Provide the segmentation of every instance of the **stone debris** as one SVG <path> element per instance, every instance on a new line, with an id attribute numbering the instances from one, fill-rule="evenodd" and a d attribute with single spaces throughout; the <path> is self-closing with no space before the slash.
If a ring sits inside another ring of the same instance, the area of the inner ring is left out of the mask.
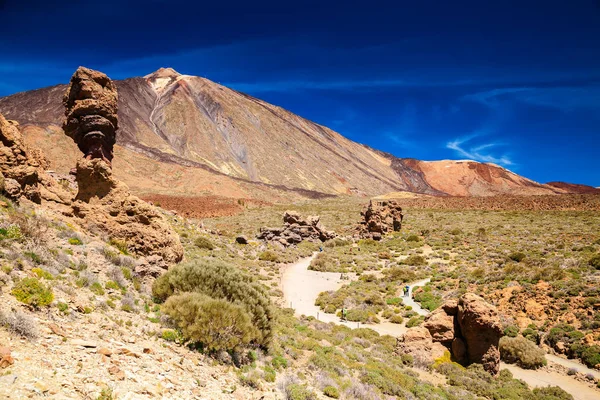
<path id="1" fill-rule="evenodd" d="M 395 232 L 400 231 L 403 218 L 402 209 L 398 202 L 394 200 L 371 200 L 367 206 L 360 212 L 363 219 L 357 229 L 357 235 L 362 238 L 370 238 L 376 240 L 380 240 L 382 236 L 390 232 Z"/>
<path id="2" fill-rule="evenodd" d="M 11 352 L 10 348 L 0 346 L 0 369 L 6 368 L 14 364 L 14 360 L 12 356 L 11 357 Z"/>
<path id="3" fill-rule="evenodd" d="M 300 216 L 300 214 L 294 211 L 286 211 L 283 216 L 284 226 L 280 228 L 262 228 L 257 238 L 269 242 L 277 243 L 285 247 L 298 244 L 304 240 L 325 242 L 336 237 L 335 232 L 326 230 L 320 222 L 320 216 L 310 216 L 305 219 Z"/>

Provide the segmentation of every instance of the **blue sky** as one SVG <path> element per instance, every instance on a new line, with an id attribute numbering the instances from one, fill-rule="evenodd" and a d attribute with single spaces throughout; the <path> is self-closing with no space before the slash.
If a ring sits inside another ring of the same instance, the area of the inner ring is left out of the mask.
<path id="1" fill-rule="evenodd" d="M 65 82 L 79 64 L 104 71 L 114 79 L 145 75 L 161 67 L 172 67 L 181 73 L 202 76 L 276 104 L 333 129 L 351 139 L 399 156 L 423 159 L 472 159 L 499 164 L 539 182 L 558 180 L 600 186 L 600 2 L 596 0 L 553 1 L 393 1 L 214 2 L 210 4 L 174 0 L 76 1 L 0 0 L 0 96 Z"/>

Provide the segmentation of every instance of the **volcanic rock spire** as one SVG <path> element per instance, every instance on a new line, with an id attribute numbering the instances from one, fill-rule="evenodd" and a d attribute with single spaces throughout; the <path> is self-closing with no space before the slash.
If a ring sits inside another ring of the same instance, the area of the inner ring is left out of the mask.
<path id="1" fill-rule="evenodd" d="M 66 109 L 63 127 L 65 133 L 75 141 L 87 160 L 96 159 L 103 159 L 110 167 L 113 156 L 113 149 L 116 139 L 116 132 L 118 128 L 117 117 L 117 106 L 118 98 L 116 86 L 105 74 L 83 67 L 79 67 L 72 77 L 68 88 L 63 98 L 63 103 Z"/>

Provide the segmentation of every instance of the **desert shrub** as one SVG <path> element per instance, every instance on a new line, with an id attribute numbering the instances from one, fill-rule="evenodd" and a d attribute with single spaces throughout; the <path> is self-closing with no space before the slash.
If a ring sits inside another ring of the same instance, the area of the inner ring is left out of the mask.
<path id="1" fill-rule="evenodd" d="M 463 233 L 461 229 L 457 228 L 454 229 L 449 232 L 452 235 L 459 235 Z"/>
<path id="2" fill-rule="evenodd" d="M 419 255 L 411 255 L 401 262 L 401 263 L 405 265 L 418 266 L 426 265 L 427 264 L 426 260 L 423 256 Z"/>
<path id="3" fill-rule="evenodd" d="M 256 282 L 250 274 L 243 272 L 235 267 L 222 261 L 209 259 L 198 259 L 185 264 L 181 264 L 174 267 L 155 281 L 152 288 L 153 296 L 160 301 L 165 301 L 170 295 L 188 292 L 201 293 L 213 298 L 227 301 L 243 307 L 250 317 L 253 324 L 258 330 L 254 340 L 257 344 L 267 346 L 271 342 L 274 316 L 268 293 L 260 283 Z M 229 308 L 232 315 L 239 313 L 233 308 Z"/>
<path id="4" fill-rule="evenodd" d="M 173 319 L 181 330 L 185 338 L 201 344 L 203 348 L 211 352 L 234 350 L 248 344 L 259 336 L 259 332 L 253 326 L 249 315 L 243 306 L 221 299 L 214 299 L 202 293 L 184 293 L 169 297 L 162 308 L 162 311 Z"/>
<path id="5" fill-rule="evenodd" d="M 340 395 L 339 390 L 334 386 L 326 386 L 323 390 L 324 395 L 331 398 L 338 399 Z"/>
<path id="6" fill-rule="evenodd" d="M 56 305 L 59 311 L 66 313 L 68 310 L 68 304 L 67 304 L 63 302 L 58 302 Z"/>
<path id="7" fill-rule="evenodd" d="M 38 331 L 37 324 L 33 318 L 24 313 L 19 311 L 6 314 L 0 310 L 0 326 L 4 327 L 11 332 L 30 340 L 36 339 L 38 336 Z"/>
<path id="8" fill-rule="evenodd" d="M 79 238 L 73 237 L 68 239 L 68 243 L 72 245 L 82 245 L 83 243 Z"/>
<path id="9" fill-rule="evenodd" d="M 275 382 L 277 374 L 276 371 L 272 367 L 268 366 L 264 366 L 263 369 L 263 379 L 267 382 Z"/>
<path id="10" fill-rule="evenodd" d="M 19 226 L 15 225 L 11 225 L 5 228 L 0 228 L 0 239 L 22 239 L 23 236 L 19 227 Z"/>
<path id="11" fill-rule="evenodd" d="M 263 261 L 278 262 L 278 255 L 271 251 L 267 250 L 262 252 L 258 255 L 259 260 Z"/>
<path id="12" fill-rule="evenodd" d="M 574 400 L 573 396 L 565 391 L 561 388 L 557 386 L 548 386 L 546 387 L 534 388 L 533 391 L 536 400 Z"/>
<path id="13" fill-rule="evenodd" d="M 51 287 L 45 285 L 35 278 L 24 278 L 24 279 L 16 283 L 11 292 L 14 297 L 19 301 L 32 306 L 36 308 L 49 305 L 54 300 L 54 296 Z"/>
<path id="14" fill-rule="evenodd" d="M 526 255 L 524 253 L 520 252 L 513 252 L 507 257 L 513 261 L 518 262 L 520 262 L 525 259 Z"/>
<path id="15" fill-rule="evenodd" d="M 594 345 L 592 346 L 586 346 L 584 350 L 581 353 L 581 358 L 584 364 L 591 368 L 595 367 L 596 365 L 600 364 L 600 345 Z"/>
<path id="16" fill-rule="evenodd" d="M 201 249 L 212 250 L 215 248 L 214 245 L 208 238 L 204 237 L 198 237 L 194 242 L 195 246 Z"/>
<path id="17" fill-rule="evenodd" d="M 280 356 L 275 356 L 271 361 L 271 365 L 277 370 L 283 369 L 287 368 L 288 364 L 287 360 L 284 357 Z"/>
<path id="18" fill-rule="evenodd" d="M 112 246 L 119 250 L 123 255 L 129 255 L 128 249 L 127 242 L 124 240 L 113 238 L 111 238 L 108 243 Z"/>
<path id="19" fill-rule="evenodd" d="M 411 328 L 419 325 L 423 322 L 424 318 L 423 316 L 415 316 L 410 318 L 406 325 L 407 328 Z"/>
<path id="20" fill-rule="evenodd" d="M 32 271 L 38 278 L 42 278 L 47 280 L 51 280 L 54 279 L 54 276 L 49 272 L 43 269 L 39 268 L 35 267 L 37 268 L 33 268 Z"/>
<path id="21" fill-rule="evenodd" d="M 536 369 L 547 364 L 544 355 L 544 351 L 522 336 L 514 337 L 505 336 L 500 339 L 499 348 L 502 360 L 508 363 L 515 363 L 526 369 Z"/>
<path id="22" fill-rule="evenodd" d="M 397 266 L 383 271 L 386 278 L 392 281 L 396 281 L 409 282 L 416 279 L 416 274 L 412 271 L 404 267 L 397 267 Z"/>
<path id="23" fill-rule="evenodd" d="M 394 298 L 390 298 L 386 299 L 386 304 L 395 306 L 399 305 L 403 303 L 403 299 L 398 297 L 392 297 Z"/>
<path id="24" fill-rule="evenodd" d="M 286 386 L 284 390 L 284 395 L 286 400 L 317 400 L 316 394 L 312 391 L 305 385 L 294 383 L 291 384 Z"/>
<path id="25" fill-rule="evenodd" d="M 409 235 L 406 239 L 407 242 L 416 242 L 420 241 L 420 238 L 416 235 L 412 234 L 414 235 Z"/>
<path id="26" fill-rule="evenodd" d="M 436 294 L 432 293 L 432 286 L 428 285 L 422 288 L 424 289 L 415 293 L 413 297 L 415 301 L 420 302 L 422 307 L 430 311 L 434 310 L 441 306 L 443 302 L 442 298 Z"/>
<path id="27" fill-rule="evenodd" d="M 510 325 L 504 329 L 504 335 L 512 338 L 517 337 L 519 333 L 519 329 L 518 327 L 514 325 Z"/>
<path id="28" fill-rule="evenodd" d="M 404 319 L 403 318 L 401 315 L 397 314 L 393 316 L 388 320 L 392 323 L 399 324 L 401 324 L 402 323 Z"/>
<path id="29" fill-rule="evenodd" d="M 600 270 L 600 254 L 594 256 L 589 259 L 588 264 L 596 269 Z"/>
<path id="30" fill-rule="evenodd" d="M 165 340 L 171 342 L 176 342 L 180 337 L 179 333 L 175 330 L 171 329 L 164 329 L 161 334 L 161 337 Z"/>

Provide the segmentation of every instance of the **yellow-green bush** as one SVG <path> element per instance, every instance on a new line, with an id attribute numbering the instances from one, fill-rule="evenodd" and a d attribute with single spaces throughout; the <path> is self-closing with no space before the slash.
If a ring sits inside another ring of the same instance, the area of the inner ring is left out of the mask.
<path id="1" fill-rule="evenodd" d="M 46 306 L 53 302 L 54 296 L 51 287 L 45 285 L 35 278 L 25 278 L 17 283 L 14 287 L 11 293 L 19 301 L 37 308 L 37 307 Z"/>
<path id="2" fill-rule="evenodd" d="M 225 300 L 236 305 L 243 307 L 249 316 L 252 323 L 257 329 L 256 335 L 252 338 L 252 342 L 264 347 L 268 346 L 272 338 L 273 321 L 274 317 L 272 308 L 268 294 L 264 287 L 249 274 L 240 270 L 234 266 L 218 260 L 206 258 L 202 258 L 183 264 L 177 265 L 155 281 L 152 288 L 153 296 L 159 301 L 165 301 L 171 296 L 186 293 L 201 293 L 215 299 Z"/>
<path id="3" fill-rule="evenodd" d="M 161 310 L 173 319 L 182 331 L 184 337 L 197 343 L 201 343 L 204 348 L 210 351 L 233 350 L 246 345 L 261 335 L 253 325 L 249 315 L 243 306 L 220 299 L 214 299 L 204 294 L 198 293 L 184 293 L 169 297 Z"/>

